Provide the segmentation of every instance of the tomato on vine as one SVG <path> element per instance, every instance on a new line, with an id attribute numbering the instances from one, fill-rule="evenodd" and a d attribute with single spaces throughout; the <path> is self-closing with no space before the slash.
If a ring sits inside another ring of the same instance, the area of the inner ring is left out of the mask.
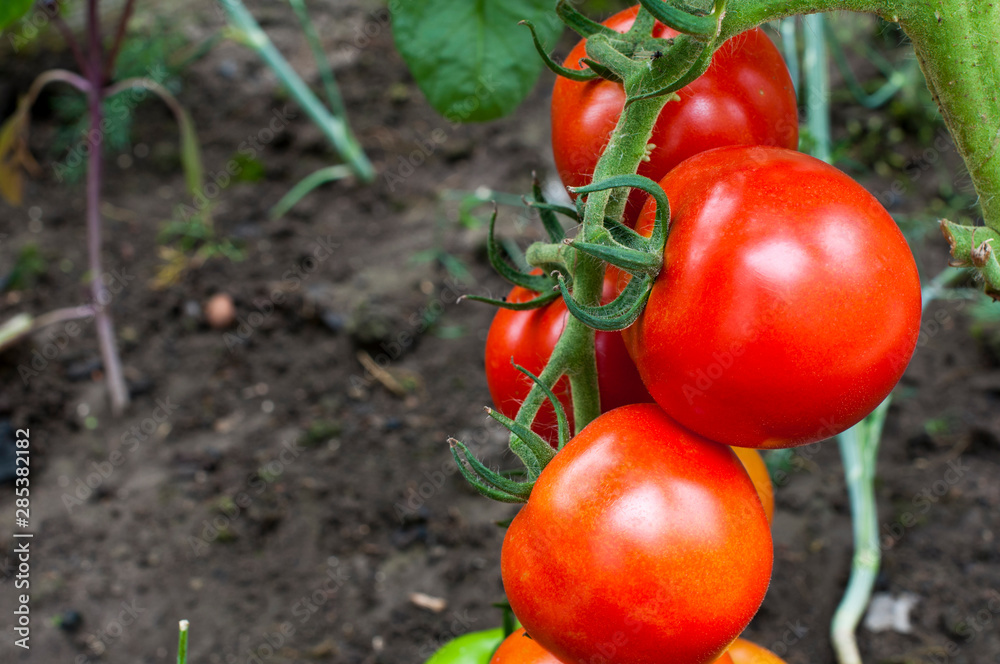
<path id="1" fill-rule="evenodd" d="M 716 52 L 711 65 L 703 75 L 678 92 L 680 100 L 668 103 L 660 115 L 652 132 L 650 158 L 639 166 L 638 173 L 657 181 L 688 157 L 711 148 L 733 145 L 769 145 L 795 149 L 798 145 L 798 121 L 795 89 L 781 54 L 761 29 L 754 28 L 731 39 Z M 565 186 L 577 187 L 589 184 L 596 164 L 621 113 L 626 97 L 622 84 L 602 79 L 585 82 L 574 81 L 560 76 L 556 81 L 552 98 L 552 142 L 557 169 Z M 602 23 L 618 32 L 626 32 L 634 23 L 638 9 L 638 5 L 616 14 Z M 585 57 L 585 42 L 581 41 L 570 53 L 563 66 L 570 69 L 583 69 L 579 59 Z M 624 218 L 630 222 L 635 221 L 644 200 L 642 192 L 633 192 Z M 652 36 L 662 38 L 677 37 L 677 32 L 657 21 Z"/>
<path id="2" fill-rule="evenodd" d="M 921 287 L 913 256 L 896 223 L 872 195 L 842 172 L 812 157 L 788 150 L 760 147 L 728 147 L 702 153 L 686 161 L 660 181 L 671 205 L 670 232 L 664 252 L 664 267 L 655 281 L 644 312 L 622 335 L 644 381 L 657 403 L 681 424 L 710 439 L 741 447 L 774 448 L 802 445 L 833 436 L 861 420 L 887 396 L 903 374 L 917 343 L 921 313 Z M 644 208 L 636 228 L 645 233 L 652 227 L 655 202 L 649 201 Z"/>
<path id="3" fill-rule="evenodd" d="M 531 379 L 515 367 L 512 361 L 537 375 L 542 372 L 565 326 L 569 314 L 563 301 L 558 299 L 542 308 L 524 311 L 498 309 L 487 336 L 485 357 L 487 382 L 496 408 L 507 417 L 514 418 L 532 384 Z M 599 394 L 603 411 L 634 403 L 651 403 L 653 399 L 645 387 L 626 349 L 620 332 L 597 332 L 595 339 Z M 545 402 L 534 421 L 534 429 L 555 446 L 557 440 L 557 423 L 553 405 Z M 573 421 L 569 380 L 563 377 L 553 390 L 566 412 L 571 426 Z M 514 287 L 506 301 L 517 303 L 531 300 L 539 295 L 522 287 Z M 614 274 L 609 274 L 604 283 L 604 299 L 609 302 L 617 292 Z"/>
<path id="4" fill-rule="evenodd" d="M 772 561 L 770 529 L 753 485 L 735 454 L 727 447 L 693 434 L 677 424 L 653 403 L 618 408 L 598 417 L 573 438 L 541 472 L 526 504 L 511 522 L 504 540 L 501 563 L 503 582 L 511 607 L 533 640 L 564 662 L 590 661 L 595 655 L 632 664 L 662 664 L 666 652 L 673 664 L 706 664 L 718 658 L 747 625 L 761 603 L 769 583 Z"/>

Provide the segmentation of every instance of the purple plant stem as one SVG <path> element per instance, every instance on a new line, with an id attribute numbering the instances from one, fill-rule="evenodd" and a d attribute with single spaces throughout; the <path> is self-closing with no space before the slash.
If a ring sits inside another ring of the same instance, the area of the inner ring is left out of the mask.
<path id="1" fill-rule="evenodd" d="M 111 297 L 103 280 L 101 257 L 102 242 L 101 229 L 100 200 L 102 185 L 102 151 L 103 141 L 96 141 L 89 153 L 87 183 L 87 224 L 89 265 L 91 274 L 91 287 L 96 313 L 95 320 L 113 415 L 118 416 L 123 413 L 129 402 L 129 395 L 124 379 L 120 360 L 115 344 L 115 335 L 109 309 Z M 102 50 L 98 6 L 98 0 L 88 0 L 89 65 L 87 72 L 91 88 L 88 95 L 90 111 L 91 137 L 102 137 L 104 83 L 103 54 Z"/>

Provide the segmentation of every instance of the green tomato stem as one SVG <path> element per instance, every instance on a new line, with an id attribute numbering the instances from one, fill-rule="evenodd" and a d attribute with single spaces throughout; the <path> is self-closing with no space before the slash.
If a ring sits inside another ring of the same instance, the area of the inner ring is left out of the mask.
<path id="1" fill-rule="evenodd" d="M 595 331 L 571 315 L 545 369 L 538 378 L 551 390 L 562 375 L 569 375 L 573 408 L 574 434 L 578 432 L 601 413 L 595 350 Z M 646 153 L 648 143 L 660 112 L 672 96 L 666 95 L 635 102 L 625 107 L 606 149 L 596 166 L 592 181 L 598 181 L 619 175 L 635 174 Z M 573 297 L 582 304 L 593 307 L 600 303 L 605 267 L 603 262 L 589 257 L 567 245 L 535 244 L 528 248 L 527 259 L 531 265 L 565 264 L 573 278 Z M 579 238 L 592 243 L 604 232 L 604 216 L 621 220 L 630 191 L 628 187 L 589 193 Z M 544 401 L 544 395 L 540 386 L 534 384 L 517 415 L 518 422 L 529 426 Z"/>
<path id="2" fill-rule="evenodd" d="M 996 55 L 996 47 L 1000 39 L 1000 3 L 977 0 L 941 0 L 931 3 L 921 0 L 729 0 L 720 35 L 725 39 L 768 21 L 794 15 L 843 10 L 876 14 L 888 21 L 898 23 L 910 39 L 929 88 L 938 104 L 946 124 L 965 163 L 979 197 L 985 224 L 994 231 L 1000 232 L 1000 99 L 996 92 L 1000 85 L 1000 59 Z M 995 270 L 984 270 L 977 266 L 992 292 L 1000 292 Z"/>
<path id="3" fill-rule="evenodd" d="M 862 664 L 855 636 L 855 630 L 869 603 L 881 560 L 878 519 L 874 483 L 878 449 L 885 420 L 892 397 L 891 393 L 873 412 L 855 426 L 839 435 L 838 442 L 843 461 L 853 523 L 854 553 L 850 578 L 844 595 L 834 615 L 831 625 L 831 636 L 839 664 Z M 955 268 L 946 268 L 922 290 L 922 299 L 924 310 L 932 302 L 942 296 L 950 287 L 959 283 L 966 278 L 965 272 Z"/>

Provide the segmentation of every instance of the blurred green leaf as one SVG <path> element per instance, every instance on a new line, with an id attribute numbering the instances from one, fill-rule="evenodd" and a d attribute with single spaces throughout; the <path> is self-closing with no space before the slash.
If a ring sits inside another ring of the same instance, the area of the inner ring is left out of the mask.
<path id="1" fill-rule="evenodd" d="M 511 113 L 527 95 L 537 79 L 543 65 L 534 48 L 529 30 L 517 24 L 522 20 L 532 21 L 542 43 L 551 48 L 563 28 L 554 11 L 555 0 L 482 0 L 476 3 L 465 0 L 413 0 L 412 2 L 392 3 L 392 25 L 396 44 L 420 88 L 437 111 L 453 122 L 475 122 L 495 119 Z"/>
<path id="2" fill-rule="evenodd" d="M 11 24 L 18 19 L 24 16 L 30 10 L 34 3 L 34 0 L 3 0 L 0 4 L 0 30 L 6 29 Z"/>

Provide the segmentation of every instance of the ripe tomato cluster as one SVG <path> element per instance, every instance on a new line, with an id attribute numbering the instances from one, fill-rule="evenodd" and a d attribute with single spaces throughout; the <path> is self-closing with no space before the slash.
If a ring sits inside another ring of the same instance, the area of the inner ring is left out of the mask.
<path id="1" fill-rule="evenodd" d="M 601 415 L 580 430 L 542 469 L 504 538 L 501 573 L 510 605 L 524 628 L 510 635 L 493 654 L 492 664 L 565 663 L 686 664 L 781 662 L 774 654 L 738 638 L 762 603 L 771 575 L 773 492 L 759 449 L 799 446 L 830 437 L 859 422 L 890 393 L 915 350 L 921 310 L 919 277 L 907 243 L 890 216 L 861 186 L 833 167 L 797 151 L 797 99 L 778 51 L 760 30 L 752 30 L 722 46 L 706 73 L 680 92 L 658 117 L 649 153 L 638 172 L 658 180 L 671 206 L 662 266 L 639 318 L 622 332 L 596 332 L 595 345 Z M 513 419 L 533 382 L 514 363 L 537 375 L 545 368 L 570 315 L 562 299 L 528 311 L 500 310 L 489 332 L 486 350 L 487 381 L 497 410 Z M 582 82 L 559 78 L 553 96 L 553 148 L 562 179 L 569 186 L 587 184 L 626 100 L 621 84 L 603 79 Z M 641 236 L 652 234 L 657 202 L 633 191 L 624 218 Z M 555 410 L 550 403 L 534 418 L 533 429 L 557 447 Z M 611 265 L 605 273 L 603 300 L 611 302 L 633 277 Z M 637 7 L 610 18 L 605 25 L 624 33 L 636 19 Z M 569 381 L 563 376 L 552 392 L 572 419 Z M 517 286 L 507 301 L 526 302 L 539 295 Z M 582 43 L 570 55 L 564 67 L 581 69 Z M 653 36 L 670 37 L 675 33 L 657 22 Z"/>

